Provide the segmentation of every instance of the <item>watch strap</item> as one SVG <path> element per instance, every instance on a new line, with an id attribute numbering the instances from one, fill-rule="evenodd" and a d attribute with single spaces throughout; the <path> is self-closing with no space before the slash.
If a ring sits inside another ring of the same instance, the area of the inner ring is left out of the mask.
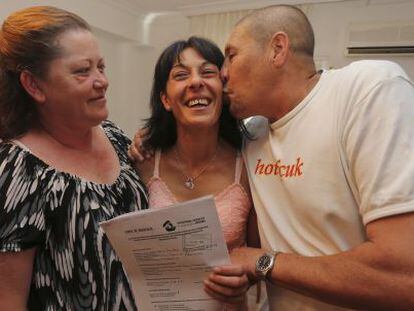
<path id="1" fill-rule="evenodd" d="M 273 257 L 273 264 L 272 268 L 267 271 L 265 278 L 265 279 L 270 281 L 269 279 L 271 276 L 272 272 L 275 268 L 277 259 L 277 256 L 283 252 L 279 251 L 272 251 Z"/>

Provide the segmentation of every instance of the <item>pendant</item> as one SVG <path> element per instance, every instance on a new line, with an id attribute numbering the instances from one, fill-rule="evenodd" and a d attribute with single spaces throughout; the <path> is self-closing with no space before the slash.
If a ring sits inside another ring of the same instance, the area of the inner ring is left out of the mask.
<path id="1" fill-rule="evenodd" d="M 187 178 L 187 179 L 184 184 L 186 188 L 190 189 L 190 190 L 194 189 L 195 186 L 194 182 L 192 178 Z"/>

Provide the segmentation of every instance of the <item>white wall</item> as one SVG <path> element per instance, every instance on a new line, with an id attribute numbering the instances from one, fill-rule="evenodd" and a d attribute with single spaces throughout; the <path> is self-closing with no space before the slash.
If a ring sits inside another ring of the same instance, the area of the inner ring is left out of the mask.
<path id="1" fill-rule="evenodd" d="M 358 59 L 388 59 L 398 62 L 405 69 L 412 79 L 414 79 L 414 55 L 406 56 L 378 56 L 380 55 L 357 57 L 353 56 L 349 57 L 345 56 L 345 49 L 347 41 L 347 28 L 349 24 L 356 23 L 364 23 L 383 24 L 403 22 L 409 22 L 414 23 L 414 1 L 397 1 L 383 0 L 365 1 L 359 0 L 357 1 L 346 1 L 333 3 L 317 4 L 313 4 L 309 6 L 307 14 L 314 28 L 316 44 L 315 57 L 318 62 L 325 67 L 340 67 Z"/>
<path id="2" fill-rule="evenodd" d="M 105 57 L 108 79 L 110 83 L 107 95 L 110 119 L 117 123 L 131 138 L 137 129 L 143 125 L 142 118 L 149 116 L 149 91 L 151 87 L 153 64 L 155 61 L 155 48 L 144 45 L 136 41 L 128 40 L 96 28 L 94 32 L 99 40 L 101 51 Z"/>
<path id="3" fill-rule="evenodd" d="M 0 20 L 2 20 L 11 13 L 19 9 L 31 6 L 44 5 L 51 5 L 74 12 L 84 18 L 93 26 L 117 35 L 121 37 L 133 40 L 141 41 L 141 35 L 140 22 L 144 16 L 136 12 L 129 11 L 119 6 L 115 6 L 108 1 L 100 0 L 35 0 L 0 0 Z"/>

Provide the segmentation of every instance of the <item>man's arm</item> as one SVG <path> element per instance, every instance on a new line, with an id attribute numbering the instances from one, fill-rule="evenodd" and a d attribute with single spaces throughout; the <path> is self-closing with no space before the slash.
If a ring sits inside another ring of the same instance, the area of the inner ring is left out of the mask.
<path id="1" fill-rule="evenodd" d="M 35 253 L 35 248 L 29 250 L 16 253 L 0 253 L 0 310 L 5 311 L 13 311 L 26 310 L 32 275 L 33 264 Z"/>
<path id="2" fill-rule="evenodd" d="M 367 225 L 367 241 L 348 251 L 333 255 L 314 257 L 307 257 L 284 253 L 278 255 L 275 266 L 269 278 L 272 283 L 311 297 L 333 304 L 351 308 L 356 308 L 382 310 L 414 310 L 414 213 L 409 213 L 377 220 Z M 265 250 L 250 248 L 241 248 L 231 252 L 232 262 L 242 264 L 248 273 L 249 277 L 254 278 L 255 261 Z"/>

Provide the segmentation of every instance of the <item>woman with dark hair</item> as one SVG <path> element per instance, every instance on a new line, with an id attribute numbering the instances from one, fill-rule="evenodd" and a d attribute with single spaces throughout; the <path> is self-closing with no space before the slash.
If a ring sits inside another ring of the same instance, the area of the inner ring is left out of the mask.
<path id="1" fill-rule="evenodd" d="M 127 155 L 128 138 L 111 122 L 105 121 L 108 115 L 105 95 L 108 85 L 103 58 L 89 25 L 77 15 L 54 7 L 39 6 L 17 11 L 5 19 L 0 32 L 0 160 L 0 310 L 137 310 L 136 304 L 122 265 L 99 226 L 100 222 L 131 211 L 147 208 L 147 197 L 136 171 L 130 166 Z"/>
<path id="2" fill-rule="evenodd" d="M 219 72 L 225 58 L 218 47 L 208 40 L 192 36 L 187 41 L 176 41 L 166 48 L 158 59 L 155 69 L 151 99 L 151 115 L 145 126 L 144 149 L 155 151 L 155 156 L 147 161 L 136 164 L 137 169 L 147 185 L 150 207 L 157 208 L 207 195 L 213 194 L 227 245 L 229 250 L 247 244 L 258 245 L 256 221 L 245 170 L 240 152 L 242 137 L 236 120 L 230 115 L 228 107 L 223 101 L 223 87 Z M 206 291 L 217 299 L 221 298 L 215 290 L 215 275 L 206 281 Z M 234 305 L 226 308 L 245 309 L 244 295 L 235 295 Z M 244 272 L 240 271 L 240 279 Z"/>
<path id="3" fill-rule="evenodd" d="M 170 148 L 177 142 L 177 129 L 176 120 L 173 113 L 169 110 L 165 109 L 161 95 L 166 92 L 167 84 L 170 77 L 170 73 L 174 66 L 180 62 L 180 55 L 185 49 L 190 48 L 194 50 L 208 62 L 220 69 L 224 61 L 224 56 L 218 47 L 210 41 L 203 38 L 195 37 L 191 37 L 186 41 L 178 41 L 172 44 L 163 51 L 156 64 L 150 101 L 151 112 L 151 116 L 145 126 L 148 130 L 148 134 L 144 142 L 145 148 L 154 150 L 158 149 L 165 150 Z M 241 150 L 242 136 L 239 128 L 244 124 L 239 122 L 229 113 L 229 105 L 225 104 L 220 106 L 221 112 L 219 122 L 218 136 L 236 149 Z"/>

